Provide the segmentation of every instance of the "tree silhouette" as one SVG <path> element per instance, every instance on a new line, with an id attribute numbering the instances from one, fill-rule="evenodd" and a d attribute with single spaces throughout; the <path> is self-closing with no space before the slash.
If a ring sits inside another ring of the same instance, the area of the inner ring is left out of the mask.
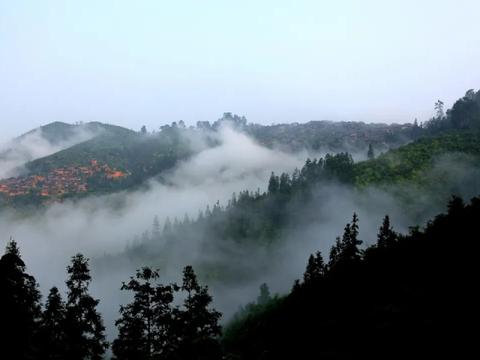
<path id="1" fill-rule="evenodd" d="M 212 297 L 208 293 L 208 288 L 205 286 L 200 286 L 197 280 L 196 274 L 191 266 L 185 266 L 183 273 L 183 281 L 181 289 L 186 293 L 183 309 L 180 313 L 180 342 L 179 353 L 181 359 L 215 359 L 221 357 L 220 347 L 216 338 L 221 334 L 221 328 L 218 323 L 221 314 L 215 310 L 208 308 L 212 301 Z"/>
<path id="2" fill-rule="evenodd" d="M 314 254 L 311 254 L 308 260 L 306 270 L 303 276 L 304 281 L 305 285 L 317 281 L 323 278 L 325 274 L 325 265 L 320 251 L 318 251 Z"/>
<path id="3" fill-rule="evenodd" d="M 331 249 L 330 256 L 329 268 L 343 271 L 347 267 L 358 264 L 361 259 L 362 253 L 359 247 L 362 243 L 358 238 L 359 229 L 358 224 L 358 217 L 355 212 L 352 218 L 352 222 L 346 224 L 342 238 L 337 238 L 336 243 Z"/>
<path id="4" fill-rule="evenodd" d="M 38 333 L 41 312 L 40 303 L 41 296 L 35 278 L 27 273 L 25 264 L 21 258 L 17 244 L 12 238 L 7 245 L 5 253 L 0 259 L 0 327 L 1 355 L 7 359 L 33 359 L 38 349 L 35 339 Z"/>
<path id="5" fill-rule="evenodd" d="M 271 296 L 268 285 L 266 283 L 262 283 L 260 287 L 260 293 L 258 297 L 257 298 L 257 304 L 260 305 L 264 305 L 268 303 L 271 299 Z"/>
<path id="6" fill-rule="evenodd" d="M 113 343 L 113 351 L 117 359 L 156 359 L 160 358 L 167 359 L 174 355 L 178 341 L 175 332 L 172 303 L 174 299 L 173 293 L 179 288 L 175 285 L 164 286 L 160 284 L 155 284 L 159 277 L 158 272 L 147 267 L 137 270 L 136 276 L 131 278 L 129 282 L 122 285 L 122 290 L 130 291 L 134 293 L 133 301 L 129 304 L 120 308 L 121 318 L 115 322 L 119 330 L 118 338 Z"/>
<path id="7" fill-rule="evenodd" d="M 393 230 L 390 224 L 390 219 L 388 215 L 386 215 L 383 220 L 382 224 L 379 230 L 377 237 L 377 246 L 380 248 L 387 248 L 392 246 L 395 242 L 397 238 L 397 235 Z"/>
<path id="8" fill-rule="evenodd" d="M 89 359 L 93 360 L 102 359 L 103 355 L 108 347 L 104 333 L 105 329 L 101 315 L 96 310 L 99 300 L 94 299 L 88 292 L 88 288 L 91 281 L 91 277 L 88 263 L 88 259 L 81 254 L 77 254 L 71 258 L 71 263 L 67 268 L 67 272 L 69 276 L 66 282 L 68 290 L 66 308 L 66 314 L 65 329 L 67 341 L 67 359 L 80 360 Z"/>
<path id="9" fill-rule="evenodd" d="M 41 341 L 41 358 L 43 359 L 60 360 L 65 359 L 67 353 L 65 329 L 66 307 L 64 302 L 61 297 L 58 288 L 54 287 L 50 290 L 46 303 L 45 310 L 42 315 L 41 329 L 41 333 L 40 337 Z"/>

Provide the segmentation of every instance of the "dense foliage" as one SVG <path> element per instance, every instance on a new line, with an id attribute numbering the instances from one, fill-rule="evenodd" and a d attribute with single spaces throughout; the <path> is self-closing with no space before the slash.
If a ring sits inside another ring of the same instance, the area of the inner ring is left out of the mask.
<path id="1" fill-rule="evenodd" d="M 221 333 L 221 329 L 218 323 L 221 313 L 209 308 L 212 298 L 208 293 L 208 288 L 199 285 L 197 278 L 191 266 L 186 266 L 183 272 L 183 282 L 181 287 L 176 284 L 164 285 L 157 283 L 159 276 L 158 272 L 147 267 L 138 270 L 136 276 L 131 278 L 129 282 L 123 284 L 122 290 L 132 291 L 134 295 L 133 301 L 120 309 L 121 318 L 116 322 L 119 332 L 118 338 L 113 342 L 113 352 L 117 360 L 140 359 L 187 359 L 191 360 L 200 359 L 221 359 L 221 352 L 217 338 Z M 174 305 L 175 297 L 178 292 L 183 293 L 185 299 L 182 307 Z"/>
<path id="2" fill-rule="evenodd" d="M 380 227 L 376 244 L 364 249 L 359 238 L 359 220 L 356 213 L 332 247 L 327 262 L 319 251 L 309 257 L 302 281 L 296 281 L 290 294 L 283 297 L 271 296 L 266 284 L 262 284 L 257 302 L 246 305 L 226 329 L 220 346 L 219 313 L 210 307 L 212 300 L 207 288 L 200 285 L 191 265 L 184 268 L 182 285 L 172 284 L 164 285 L 158 282 L 159 272 L 144 267 L 121 288 L 133 292 L 132 302 L 121 307 L 118 323 L 119 335 L 112 345 L 116 359 L 219 359 L 223 357 L 234 359 L 258 359 L 301 358 L 314 353 L 320 358 L 348 359 L 361 357 L 376 358 L 401 358 L 412 355 L 430 357 L 448 353 L 458 355 L 469 350 L 473 344 L 468 328 L 476 305 L 475 288 L 470 285 L 478 282 L 477 241 L 477 224 L 480 218 L 480 198 L 475 198 L 466 206 L 459 197 L 454 197 L 449 204 L 447 213 L 438 216 L 421 231 L 416 226 L 406 236 L 394 232 L 387 215 Z M 99 302 L 88 294 L 88 286 L 91 280 L 87 259 L 79 254 L 75 255 L 67 269 L 67 296 L 64 302 L 57 288 L 52 288 L 42 311 L 36 280 L 27 272 L 15 242 L 11 241 L 0 261 L 0 274 L 2 322 L 0 322 L 2 359 L 101 359 L 107 347 L 101 315 L 95 310 Z M 182 306 L 174 299 L 178 293 Z"/>
<path id="3" fill-rule="evenodd" d="M 460 198 L 453 198 L 448 207 L 448 213 L 437 216 L 423 231 L 413 227 L 409 235 L 396 234 L 391 228 L 387 216 L 380 228 L 376 245 L 363 249 L 359 248 L 356 216 L 346 227 L 343 235 L 332 248 L 328 264 L 324 265 L 317 254 L 310 258 L 303 281 L 296 283 L 291 293 L 281 301 L 275 300 L 261 308 L 242 314 L 226 329 L 223 344 L 233 359 L 250 359 L 307 358 L 315 353 L 315 358 L 338 359 L 369 358 L 395 358 L 416 357 L 431 358 L 449 354 L 459 357 L 476 347 L 470 327 L 471 317 L 476 308 L 476 290 L 470 285 L 478 282 L 478 262 L 475 258 L 478 248 L 475 234 L 480 216 L 480 197 L 465 206 Z"/>
<path id="4" fill-rule="evenodd" d="M 105 329 L 101 315 L 96 309 L 100 301 L 90 295 L 88 289 L 91 279 L 88 260 L 81 253 L 73 256 L 67 270 L 68 275 L 66 301 L 63 300 L 58 288 L 54 287 L 50 290 L 45 306 L 42 308 L 40 291 L 34 277 L 28 274 L 15 240 L 11 240 L 8 244 L 5 253 L 0 259 L 0 288 L 2 292 L 0 299 L 0 354 L 2 359 L 11 360 L 62 360 L 66 359 L 79 360 L 102 360 L 109 346 L 105 336 Z M 218 322 L 222 314 L 210 308 L 212 300 L 207 287 L 200 285 L 191 265 L 184 268 L 182 285 L 172 284 L 166 286 L 156 283 L 159 273 L 149 268 L 142 268 L 129 282 L 122 285 L 122 289 L 134 292 L 134 297 L 131 303 L 121 307 L 120 312 L 121 317 L 116 323 L 119 330 L 118 338 L 113 342 L 113 352 L 117 359 L 179 359 L 192 360 L 221 358 L 221 350 L 218 340 L 221 330 Z M 175 293 L 185 299 L 182 307 L 173 304 Z"/>

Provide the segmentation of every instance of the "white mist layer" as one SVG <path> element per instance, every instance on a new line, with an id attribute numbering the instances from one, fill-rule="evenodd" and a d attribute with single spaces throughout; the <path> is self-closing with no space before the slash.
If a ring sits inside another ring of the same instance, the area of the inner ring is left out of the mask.
<path id="1" fill-rule="evenodd" d="M 3 236 L 0 246 L 4 246 L 10 235 L 17 239 L 29 272 L 35 276 L 44 295 L 52 285 L 63 287 L 66 276 L 65 268 L 71 256 L 80 251 L 90 258 L 105 259 L 101 269 L 92 268 L 92 293 L 101 300 L 99 309 L 104 317 L 110 338 L 115 335 L 114 321 L 118 316 L 119 305 L 129 296 L 120 292 L 121 281 L 126 281 L 134 272 L 136 266 L 127 261 L 110 263 L 101 255 L 121 253 L 135 236 L 150 228 L 155 214 L 163 221 L 166 217 L 183 219 L 184 213 L 195 219 L 200 210 L 218 201 L 224 206 L 235 191 L 265 189 L 271 172 L 289 172 L 302 166 L 309 153 L 291 154 L 262 147 L 243 134 L 224 127 L 218 134 L 219 146 L 205 149 L 180 164 L 165 177 L 167 185 L 151 181 L 147 190 L 116 194 L 53 205 L 47 211 L 24 219 L 4 212 L 0 217 L 0 229 Z M 309 254 L 320 249 L 327 258 L 329 249 L 355 211 L 360 217 L 360 238 L 370 244 L 375 241 L 378 228 L 384 215 L 388 213 L 396 230 L 406 232 L 409 225 L 419 224 L 442 208 L 431 206 L 424 218 L 417 218 L 405 211 L 389 193 L 373 189 L 358 191 L 338 185 L 328 185 L 316 189 L 312 201 L 289 209 L 291 222 L 299 226 L 287 227 L 278 245 L 268 253 L 261 247 L 253 253 L 233 247 L 227 250 L 231 256 L 226 260 L 248 262 L 255 268 L 259 263 L 268 268 L 249 283 L 211 283 L 215 306 L 228 318 L 239 306 L 255 299 L 261 282 L 267 282 L 273 292 L 285 293 L 290 289 L 295 278 L 301 278 Z M 219 249 L 205 254 L 194 243 L 178 245 L 168 266 L 161 274 L 161 282 L 180 281 L 182 268 L 200 258 L 225 261 L 225 252 Z M 465 179 L 479 179 L 478 169 L 472 170 L 471 163 L 461 169 L 459 161 L 448 158 L 448 170 L 450 174 L 465 174 Z M 438 175 L 444 171 L 445 166 L 437 165 L 432 172 Z M 480 192 L 478 180 L 469 193 Z M 454 163 L 457 170 L 451 170 Z"/>
<path id="2" fill-rule="evenodd" d="M 73 136 L 67 140 L 54 144 L 50 142 L 43 136 L 41 128 L 36 130 L 21 137 L 2 144 L 0 144 L 0 179 L 17 176 L 21 166 L 30 161 L 50 155 L 79 143 L 90 139 L 96 135 L 83 129 L 77 129 Z"/>

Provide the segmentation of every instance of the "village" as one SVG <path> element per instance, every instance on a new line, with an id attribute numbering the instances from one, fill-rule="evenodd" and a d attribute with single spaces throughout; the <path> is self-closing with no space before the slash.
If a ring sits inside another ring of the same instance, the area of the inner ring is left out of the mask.
<path id="1" fill-rule="evenodd" d="M 96 160 L 91 160 L 89 166 L 78 166 L 64 167 L 51 170 L 45 176 L 35 175 L 20 177 L 16 177 L 0 180 L 0 194 L 9 197 L 25 196 L 31 194 L 36 194 L 42 197 L 58 197 L 67 194 L 88 192 L 88 179 L 98 175 L 103 176 L 108 180 L 114 180 L 121 179 L 129 175 L 119 170 L 113 169 L 107 164 L 102 165 Z"/>

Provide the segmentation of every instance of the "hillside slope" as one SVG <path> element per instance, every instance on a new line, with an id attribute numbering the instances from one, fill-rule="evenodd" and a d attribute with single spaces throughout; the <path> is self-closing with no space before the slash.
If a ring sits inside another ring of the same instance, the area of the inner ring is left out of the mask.
<path id="1" fill-rule="evenodd" d="M 249 305 L 226 329 L 223 344 L 232 359 L 244 360 L 291 358 L 309 358 L 314 353 L 318 359 L 351 359 L 366 358 L 373 359 L 436 358 L 444 356 L 464 357 L 477 346 L 471 329 L 471 317 L 477 307 L 474 283 L 478 282 L 478 263 L 475 259 L 478 247 L 474 238 L 480 216 L 480 200 L 477 196 L 469 205 L 464 205 L 458 197 L 450 202 L 448 213 L 439 215 L 422 231 L 414 230 L 408 235 L 396 234 L 385 221 L 379 231 L 378 242 L 363 252 L 359 250 L 355 222 L 346 227 L 339 249 L 335 247 L 324 263 L 319 253 L 313 255 L 308 262 L 303 281 L 297 282 L 289 295 L 282 299 L 276 298 L 267 302 Z"/>

